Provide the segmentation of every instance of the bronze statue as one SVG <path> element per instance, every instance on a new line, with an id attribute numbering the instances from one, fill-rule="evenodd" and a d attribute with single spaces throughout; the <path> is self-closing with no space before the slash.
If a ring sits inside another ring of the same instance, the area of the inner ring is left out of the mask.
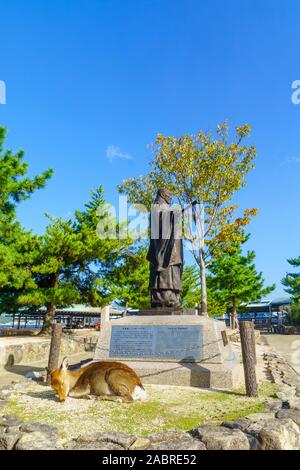
<path id="1" fill-rule="evenodd" d="M 169 209 L 172 202 L 172 195 L 168 189 L 159 189 L 151 212 L 151 239 L 147 258 L 150 263 L 150 278 L 151 308 L 178 307 L 181 305 L 180 291 L 182 290 L 183 252 L 183 246 L 182 237 L 177 235 L 178 226 L 176 217 L 182 212 Z"/>

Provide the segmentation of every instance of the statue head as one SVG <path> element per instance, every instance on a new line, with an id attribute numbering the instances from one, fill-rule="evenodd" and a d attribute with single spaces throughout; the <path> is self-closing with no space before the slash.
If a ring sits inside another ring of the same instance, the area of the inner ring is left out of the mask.
<path id="1" fill-rule="evenodd" d="M 155 203 L 166 202 L 164 203 L 171 204 L 172 202 L 172 194 L 170 190 L 162 188 L 159 188 L 156 196 Z"/>

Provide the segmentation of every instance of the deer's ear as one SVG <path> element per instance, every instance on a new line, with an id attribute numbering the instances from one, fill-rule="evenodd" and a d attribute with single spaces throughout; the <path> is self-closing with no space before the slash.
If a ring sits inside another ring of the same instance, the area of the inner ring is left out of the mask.
<path id="1" fill-rule="evenodd" d="M 69 358 L 65 357 L 62 362 L 61 367 L 62 370 L 67 370 L 69 365 L 68 360 L 68 359 Z"/>

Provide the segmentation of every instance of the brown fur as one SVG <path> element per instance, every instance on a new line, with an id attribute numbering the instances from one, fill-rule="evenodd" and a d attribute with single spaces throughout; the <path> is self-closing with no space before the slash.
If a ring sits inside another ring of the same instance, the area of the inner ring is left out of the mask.
<path id="1" fill-rule="evenodd" d="M 95 395 L 104 400 L 119 401 L 121 396 L 122 401 L 129 402 L 133 402 L 132 394 L 136 386 L 143 388 L 140 378 L 135 371 L 125 364 L 118 362 L 95 362 L 76 370 L 68 370 L 65 357 L 60 368 L 50 372 L 51 378 L 51 386 L 57 393 L 60 401 L 65 401 L 68 396 L 76 398 L 87 398 L 91 395 Z"/>

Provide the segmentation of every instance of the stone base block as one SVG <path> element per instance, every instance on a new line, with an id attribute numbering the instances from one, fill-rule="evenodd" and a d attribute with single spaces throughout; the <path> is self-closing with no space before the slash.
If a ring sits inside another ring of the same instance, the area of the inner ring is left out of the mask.
<path id="1" fill-rule="evenodd" d="M 204 316 L 167 314 L 163 315 L 146 315 L 131 317 L 126 317 L 116 320 L 107 321 L 102 325 L 98 343 L 95 352 L 94 360 L 112 360 L 125 362 L 137 372 L 145 383 L 190 386 L 206 388 L 231 389 L 235 386 L 234 377 L 237 361 L 236 356 L 232 350 L 226 334 L 226 327 L 224 323 Z"/>
<path id="2" fill-rule="evenodd" d="M 231 368 L 225 369 L 224 365 L 212 364 L 206 364 L 203 366 L 197 363 L 151 362 L 140 362 L 126 361 L 126 363 L 136 371 L 140 375 L 141 379 L 144 384 L 153 384 L 187 386 L 215 389 L 231 389 L 235 387 L 234 372 Z"/>

